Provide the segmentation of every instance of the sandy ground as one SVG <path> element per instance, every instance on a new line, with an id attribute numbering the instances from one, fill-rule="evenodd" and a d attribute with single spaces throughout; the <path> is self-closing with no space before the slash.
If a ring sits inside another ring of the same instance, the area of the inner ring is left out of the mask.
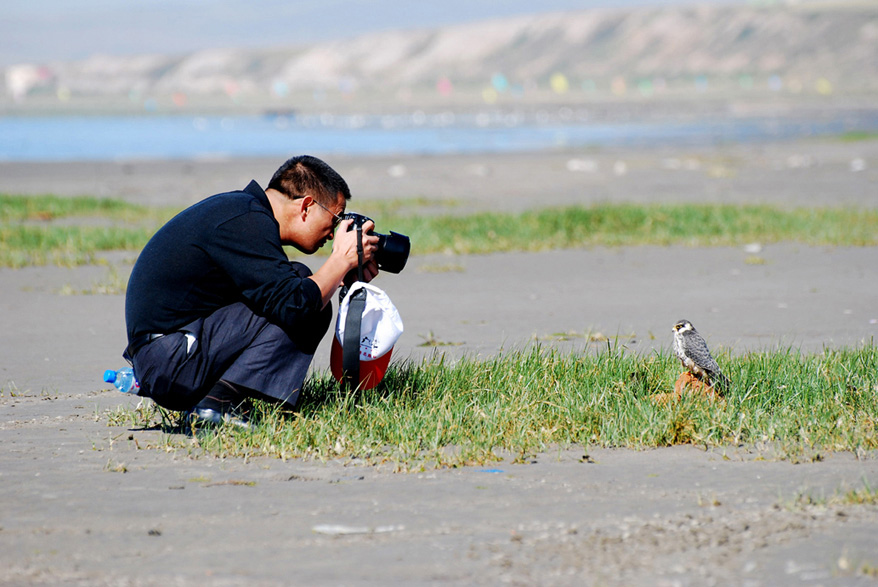
<path id="1" fill-rule="evenodd" d="M 104 368 L 121 366 L 123 297 L 78 293 L 110 279 L 108 266 L 69 269 L 45 267 L 0 271 L 0 488 L 0 584 L 266 584 L 852 585 L 873 584 L 878 562 L 878 510 L 875 506 L 799 504 L 801 495 L 822 499 L 878 481 L 876 454 L 827 454 L 808 464 L 778 461 L 757 447 L 730 447 L 708 451 L 695 447 L 634 451 L 577 447 L 536 455 L 532 462 L 400 474 L 355 463 L 225 459 L 147 449 L 161 442 L 161 432 L 108 426 L 104 411 L 134 401 L 106 389 L 99 379 Z M 862 343 L 878 334 L 878 265 L 875 249 L 809 247 L 780 243 L 753 253 L 741 249 L 637 248 L 576 250 L 534 254 L 414 257 L 402 275 L 379 278 L 405 320 L 406 330 L 395 351 L 397 361 L 444 353 L 451 357 L 484 356 L 537 343 L 586 353 L 593 347 L 582 334 L 603 332 L 636 353 L 668 348 L 673 321 L 690 318 L 714 348 L 742 352 L 790 346 L 808 351 Z M 677 151 L 672 148 L 475 157 L 326 159 L 347 177 L 357 199 L 410 198 L 463 201 L 473 209 L 509 209 L 603 201 L 713 201 L 876 207 L 878 142 L 809 141 Z M 66 164 L 0 164 L 0 193 L 104 194 L 151 204 L 185 205 L 213 192 L 244 186 L 252 177 L 264 183 L 279 161 L 129 162 Z M 124 276 L 133 259 L 113 254 L 111 269 Z M 329 360 L 325 342 L 314 362 L 321 369 Z"/>

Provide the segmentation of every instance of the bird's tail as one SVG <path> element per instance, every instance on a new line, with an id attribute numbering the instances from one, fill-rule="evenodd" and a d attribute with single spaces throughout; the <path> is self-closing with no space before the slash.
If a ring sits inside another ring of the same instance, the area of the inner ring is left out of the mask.
<path id="1" fill-rule="evenodd" d="M 718 391 L 722 393 L 728 391 L 731 385 L 730 379 L 720 372 L 718 371 L 710 376 L 711 384 Z"/>

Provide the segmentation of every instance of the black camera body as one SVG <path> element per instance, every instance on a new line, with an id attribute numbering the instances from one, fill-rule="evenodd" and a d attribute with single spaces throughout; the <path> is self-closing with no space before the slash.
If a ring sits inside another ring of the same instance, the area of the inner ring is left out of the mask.
<path id="1" fill-rule="evenodd" d="M 391 231 L 387 235 L 378 233 L 374 231 L 367 233 L 378 237 L 378 245 L 375 258 L 380 270 L 396 274 L 400 273 L 404 268 L 410 253 L 410 240 L 408 236 Z M 361 227 L 368 221 L 373 219 L 357 213 L 349 212 L 343 215 L 343 220 L 352 220 L 349 230 Z"/>

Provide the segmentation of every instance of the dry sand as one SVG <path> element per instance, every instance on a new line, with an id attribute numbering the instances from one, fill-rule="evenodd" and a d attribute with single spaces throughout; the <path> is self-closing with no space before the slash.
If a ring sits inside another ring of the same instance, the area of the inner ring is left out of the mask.
<path id="1" fill-rule="evenodd" d="M 160 442 L 161 432 L 107 426 L 104 410 L 134 401 L 106 389 L 99 379 L 104 368 L 120 366 L 124 335 L 122 296 L 73 294 L 107 280 L 107 266 L 70 269 L 47 267 L 0 271 L 0 440 L 0 584 L 421 584 L 704 585 L 869 584 L 862 570 L 878 568 L 878 510 L 870 505 L 799 506 L 797 496 L 829 497 L 867 482 L 878 488 L 875 454 L 827 454 L 818 461 L 798 464 L 775 460 L 758 446 L 705 451 L 694 446 L 642 451 L 572 448 L 534 456 L 533 462 L 400 474 L 355 463 L 224 459 L 146 449 Z M 398 360 L 445 352 L 451 357 L 483 356 L 536 343 L 587 352 L 588 341 L 559 333 L 602 332 L 639 353 L 670 345 L 670 326 L 680 317 L 692 320 L 714 348 L 729 347 L 733 352 L 791 346 L 809 351 L 861 343 L 878 333 L 878 266 L 875 249 L 810 247 L 781 243 L 754 253 L 741 249 L 625 248 L 459 257 L 414 257 L 402 275 L 379 278 L 401 312 L 407 329 L 394 354 Z M 815 141 L 697 149 L 610 150 L 509 156 L 326 159 L 348 178 L 357 199 L 423 197 L 464 201 L 473 209 L 507 209 L 602 201 L 667 202 L 714 201 L 876 207 L 878 143 Z M 241 187 L 253 177 L 264 183 L 280 161 L 0 164 L 0 192 L 105 195 L 152 204 L 184 205 L 217 191 Z M 110 265 L 124 275 L 133 259 L 113 254 Z M 322 345 L 314 365 L 327 365 L 327 344 Z M 681 292 L 681 275 L 694 277 Z M 427 339 L 450 346 L 421 346 Z"/>

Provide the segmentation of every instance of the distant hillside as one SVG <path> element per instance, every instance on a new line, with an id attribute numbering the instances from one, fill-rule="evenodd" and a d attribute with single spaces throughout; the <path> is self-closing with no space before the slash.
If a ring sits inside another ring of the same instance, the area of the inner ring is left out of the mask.
<path id="1" fill-rule="evenodd" d="M 620 95 L 635 93 L 650 94 L 684 87 L 705 90 L 719 87 L 791 92 L 870 92 L 878 90 L 878 5 L 769 7 L 710 6 L 588 11 L 511 18 L 429 30 L 395 31 L 304 47 L 261 50 L 216 49 L 182 56 L 94 57 L 80 62 L 19 65 L 5 69 L 5 95 L 19 104 L 38 99 L 72 100 L 89 97 L 153 97 L 182 104 L 212 96 L 231 98 L 239 102 L 276 100 L 308 91 L 337 95 L 366 94 L 397 96 L 406 91 L 428 91 L 450 98 L 468 93 L 488 101 L 529 92 L 590 92 Z"/>

